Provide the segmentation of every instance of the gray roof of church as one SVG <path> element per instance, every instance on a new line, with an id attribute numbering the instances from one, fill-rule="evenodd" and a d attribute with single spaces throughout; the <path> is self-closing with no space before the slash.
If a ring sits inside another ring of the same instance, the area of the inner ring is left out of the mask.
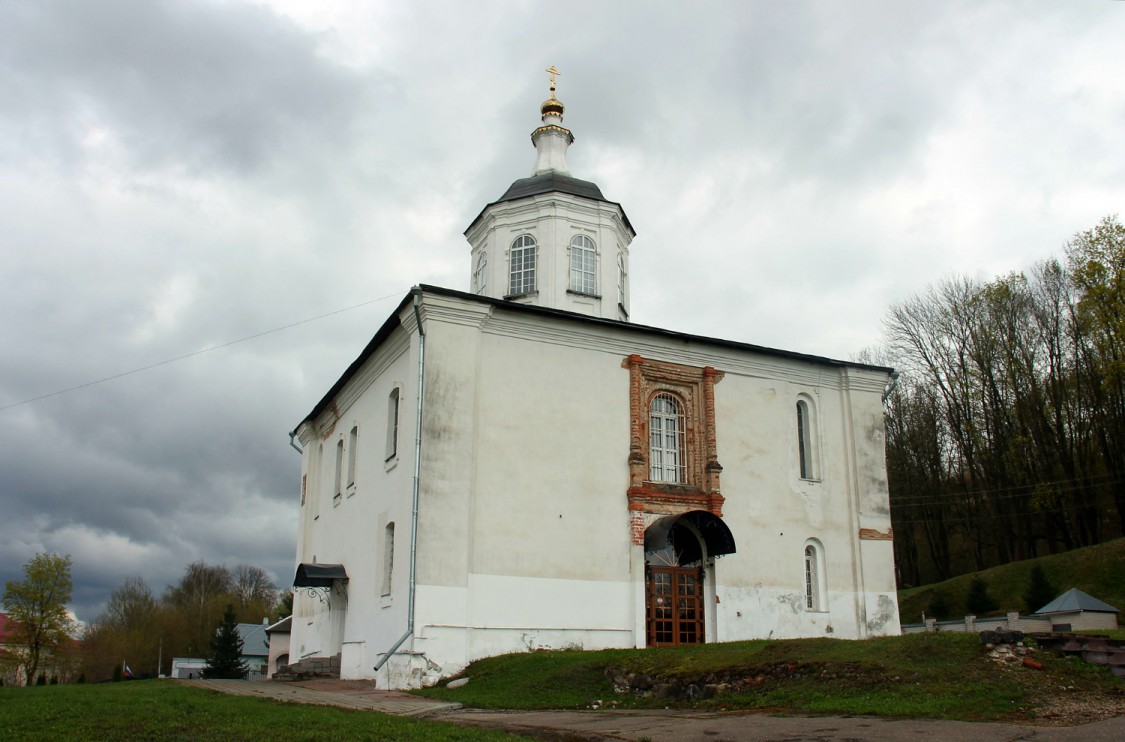
<path id="1" fill-rule="evenodd" d="M 554 171 L 548 172 L 516 180 L 499 199 L 485 206 L 465 231 L 467 233 L 489 208 L 498 204 L 538 195 L 557 192 L 601 202 L 617 206 L 621 211 L 624 222 L 631 232 L 636 233 L 620 204 L 606 199 L 596 184 Z"/>
<path id="2" fill-rule="evenodd" d="M 554 171 L 550 171 L 515 181 L 495 204 L 538 194 L 557 191 L 595 200 L 608 202 L 596 184 Z"/>
<path id="3" fill-rule="evenodd" d="M 1117 613 L 1118 609 L 1076 588 L 1072 588 L 1035 612 L 1040 614 L 1079 611 L 1094 612 Z"/>
<path id="4" fill-rule="evenodd" d="M 626 332 L 652 335 L 705 344 L 836 367 L 851 367 L 893 373 L 893 368 L 851 361 L 844 361 L 802 353 L 771 348 L 740 342 L 689 334 L 661 328 L 591 316 L 559 309 L 522 304 L 431 285 L 420 284 L 411 289 L 357 357 L 313 409 L 292 432 L 296 433 L 301 425 L 314 419 L 331 404 L 336 395 L 399 325 L 399 315 L 412 301 L 414 296 L 428 293 L 449 296 L 469 301 L 488 304 L 509 311 L 553 317 L 569 321 L 613 327 Z"/>

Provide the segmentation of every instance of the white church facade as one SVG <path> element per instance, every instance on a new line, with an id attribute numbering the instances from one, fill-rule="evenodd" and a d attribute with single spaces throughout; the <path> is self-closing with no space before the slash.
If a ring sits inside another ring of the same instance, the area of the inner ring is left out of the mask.
<path id="1" fill-rule="evenodd" d="M 380 687 L 418 687 L 459 672 L 473 659 L 508 652 L 555 648 L 648 647 L 751 639 L 829 636 L 856 639 L 899 632 L 884 454 L 883 397 L 891 370 L 637 325 L 629 317 L 629 247 L 635 232 L 620 205 L 606 199 L 596 185 L 569 176 L 565 152 L 572 141 L 553 87 L 532 139 L 537 151 L 536 169 L 482 211 L 465 232 L 472 249 L 470 292 L 421 285 L 410 291 L 356 359 L 291 434 L 303 452 L 291 659 L 335 658 L 343 678 L 376 678 Z"/>

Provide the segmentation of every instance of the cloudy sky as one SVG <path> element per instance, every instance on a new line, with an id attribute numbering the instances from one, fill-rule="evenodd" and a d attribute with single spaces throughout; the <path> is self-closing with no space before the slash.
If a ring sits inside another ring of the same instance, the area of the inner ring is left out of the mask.
<path id="1" fill-rule="evenodd" d="M 78 618 L 90 621 L 123 578 L 140 575 L 159 593 L 193 560 L 264 566 L 282 585 L 292 578 L 300 462 L 286 437 L 350 362 L 412 284 L 468 288 L 470 253 L 461 233 L 482 207 L 531 170 L 535 156 L 529 138 L 554 64 L 574 143 L 570 170 L 622 204 L 639 234 L 632 248 L 632 317 L 643 324 L 841 358 L 878 344 L 888 306 L 953 273 L 987 279 L 1060 254 L 1068 237 L 1125 207 L 1125 3 L 1089 0 L 1022 2 L 856 0 L 772 2 L 420 2 L 180 0 L 12 0 L 0 6 L 0 581 L 18 577 L 20 566 L 39 550 L 72 554 Z"/>

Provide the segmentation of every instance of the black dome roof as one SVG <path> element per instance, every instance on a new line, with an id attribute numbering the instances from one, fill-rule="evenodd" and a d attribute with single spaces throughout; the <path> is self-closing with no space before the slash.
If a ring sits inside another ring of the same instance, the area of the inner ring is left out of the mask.
<path id="1" fill-rule="evenodd" d="M 518 180 L 512 184 L 496 203 L 505 202 L 543 193 L 554 192 L 560 192 L 595 200 L 608 202 L 596 184 L 553 171 L 550 171 Z"/>

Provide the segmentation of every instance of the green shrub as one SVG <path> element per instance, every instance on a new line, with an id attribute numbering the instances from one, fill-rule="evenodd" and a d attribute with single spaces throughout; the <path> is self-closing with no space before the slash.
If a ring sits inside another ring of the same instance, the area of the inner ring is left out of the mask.
<path id="1" fill-rule="evenodd" d="M 987 585 L 982 578 L 976 577 L 970 583 L 968 595 L 966 601 L 966 608 L 969 614 L 976 616 L 983 616 L 1000 608 L 996 600 L 989 594 Z"/>

